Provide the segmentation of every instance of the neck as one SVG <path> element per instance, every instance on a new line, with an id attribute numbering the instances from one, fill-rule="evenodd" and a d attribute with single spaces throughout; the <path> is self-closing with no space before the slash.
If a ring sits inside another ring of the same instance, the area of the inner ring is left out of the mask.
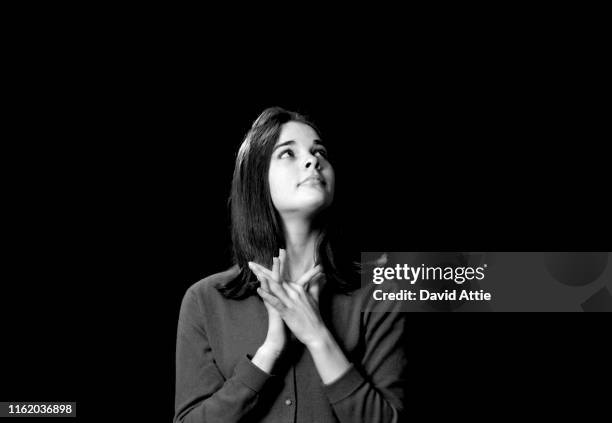
<path id="1" fill-rule="evenodd" d="M 312 222 L 307 220 L 297 219 L 296 220 L 284 221 L 287 258 L 286 265 L 286 272 L 285 277 L 291 281 L 295 281 L 307 271 L 314 266 L 317 250 L 316 252 L 317 241 L 321 231 L 312 228 Z"/>

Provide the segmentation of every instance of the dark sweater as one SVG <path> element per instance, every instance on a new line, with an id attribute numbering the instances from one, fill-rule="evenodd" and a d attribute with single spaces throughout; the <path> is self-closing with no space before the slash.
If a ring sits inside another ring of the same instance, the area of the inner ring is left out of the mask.
<path id="1" fill-rule="evenodd" d="M 308 350 L 294 338 L 270 376 L 249 361 L 266 338 L 268 313 L 257 294 L 242 300 L 225 299 L 215 288 L 216 284 L 230 280 L 239 273 L 236 265 L 227 271 L 210 276 L 192 285 L 186 292 L 181 307 L 177 334 L 175 422 L 275 422 L 358 423 L 397 422 L 405 400 L 407 359 L 402 339 L 405 329 L 405 313 L 391 312 L 360 312 L 365 308 L 364 302 L 371 301 L 371 289 L 361 288 L 347 295 L 325 288 L 321 293 L 320 309 L 324 321 L 351 363 L 351 367 L 337 380 L 328 385 L 323 384 Z"/>

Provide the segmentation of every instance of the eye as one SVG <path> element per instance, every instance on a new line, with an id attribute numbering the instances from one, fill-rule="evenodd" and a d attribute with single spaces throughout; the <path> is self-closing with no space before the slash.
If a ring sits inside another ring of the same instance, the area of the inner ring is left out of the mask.
<path id="1" fill-rule="evenodd" d="M 289 149 L 288 149 L 281 152 L 278 157 L 280 159 L 284 158 L 286 155 L 290 157 L 293 157 L 294 155 L 293 150 Z"/>
<path id="2" fill-rule="evenodd" d="M 315 154 L 318 154 L 323 157 L 326 158 L 328 157 L 328 154 L 326 150 L 324 149 L 317 149 L 316 151 L 315 149 Z"/>

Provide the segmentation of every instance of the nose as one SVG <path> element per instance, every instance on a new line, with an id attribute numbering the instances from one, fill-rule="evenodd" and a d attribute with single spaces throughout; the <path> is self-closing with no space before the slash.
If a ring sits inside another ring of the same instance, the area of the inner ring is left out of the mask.
<path id="1" fill-rule="evenodd" d="M 321 167 L 319 159 L 315 156 L 314 155 L 310 155 L 306 162 L 306 169 L 308 169 L 313 166 L 317 170 L 319 170 Z"/>

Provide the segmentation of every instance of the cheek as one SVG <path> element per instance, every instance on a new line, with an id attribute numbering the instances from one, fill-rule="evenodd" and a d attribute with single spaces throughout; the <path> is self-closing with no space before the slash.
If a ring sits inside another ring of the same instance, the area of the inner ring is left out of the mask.
<path id="1" fill-rule="evenodd" d="M 290 176 L 286 170 L 281 167 L 275 166 L 270 168 L 269 176 L 268 180 L 269 180 L 270 193 L 273 198 L 278 197 L 283 195 L 290 189 L 291 181 Z"/>

